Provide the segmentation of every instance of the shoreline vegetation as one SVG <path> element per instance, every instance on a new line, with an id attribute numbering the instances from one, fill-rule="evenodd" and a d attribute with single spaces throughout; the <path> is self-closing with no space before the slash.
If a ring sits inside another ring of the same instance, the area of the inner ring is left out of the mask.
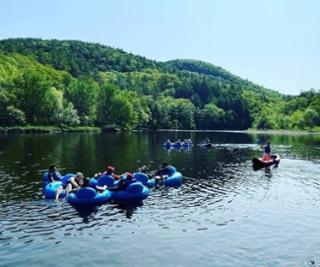
<path id="1" fill-rule="evenodd" d="M 61 127 L 55 126 L 29 126 L 20 126 L 4 127 L 0 127 L 0 134 L 19 134 L 56 133 L 98 133 L 107 132 L 111 133 L 124 132 L 184 132 L 202 132 L 206 133 L 215 132 L 224 132 L 248 134 L 255 134 L 278 135 L 320 135 L 320 131 L 308 130 L 288 130 L 280 129 L 276 130 L 268 129 L 258 129 L 236 130 L 200 130 L 178 129 L 158 129 L 154 130 L 148 129 L 138 129 L 133 130 L 127 129 L 121 129 L 117 127 L 113 126 L 96 127 L 94 126 L 65 126 Z"/>
<path id="2" fill-rule="evenodd" d="M 9 133 L 20 133 L 50 133 L 56 133 L 75 132 L 93 132 L 98 133 L 102 131 L 102 128 L 89 126 L 70 126 L 66 127 L 48 126 L 13 126 L 11 127 L 0 127 L 0 133 L 4 134 Z"/>

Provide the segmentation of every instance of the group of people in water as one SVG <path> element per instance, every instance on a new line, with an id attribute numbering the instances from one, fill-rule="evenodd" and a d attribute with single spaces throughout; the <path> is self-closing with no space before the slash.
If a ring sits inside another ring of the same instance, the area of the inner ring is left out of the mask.
<path id="1" fill-rule="evenodd" d="M 128 172 L 118 175 L 114 173 L 115 169 L 112 165 L 108 165 L 105 171 L 97 173 L 94 176 L 95 179 L 99 181 L 99 178 L 103 176 L 110 176 L 116 181 L 118 181 L 115 186 L 111 186 L 103 185 L 104 186 L 92 185 L 90 182 L 90 178 L 85 177 L 82 172 L 77 172 L 74 176 L 70 176 L 62 185 L 58 187 L 56 194 L 56 200 L 58 199 L 64 188 L 66 197 L 71 192 L 79 190 L 81 188 L 88 187 L 92 187 L 98 192 L 102 192 L 107 189 L 111 191 L 116 191 L 125 190 L 129 184 L 137 181 L 134 177 L 134 174 Z M 145 165 L 139 168 L 138 168 L 137 172 L 143 173 L 147 175 L 149 179 L 155 178 L 156 184 L 158 184 L 169 176 L 173 174 L 175 170 L 175 168 L 167 163 L 168 162 L 163 162 L 158 170 L 150 171 L 148 167 Z M 58 181 L 62 181 L 62 176 L 57 169 L 55 165 L 51 165 L 48 170 L 48 181 L 51 182 Z"/>
<path id="2" fill-rule="evenodd" d="M 191 139 L 184 139 L 182 142 L 179 138 L 177 141 L 173 142 L 169 139 L 168 138 L 164 144 L 164 146 L 170 147 L 169 146 L 179 147 L 184 146 L 192 146 L 193 144 Z M 202 146 L 205 145 L 205 146 L 210 145 L 212 144 L 210 139 L 207 137 L 198 144 Z"/>
<path id="3" fill-rule="evenodd" d="M 191 146 L 193 144 L 191 140 L 192 139 L 184 139 L 182 142 L 179 138 L 177 141 L 173 142 L 169 139 L 167 139 L 167 141 L 163 144 L 166 146 L 174 146 L 178 147 L 185 146 Z"/>
<path id="4" fill-rule="evenodd" d="M 101 186 L 95 185 L 93 186 L 90 182 L 90 178 L 85 177 L 82 172 L 78 172 L 74 175 L 69 177 L 57 190 L 56 195 L 56 199 L 58 199 L 64 188 L 65 194 L 67 197 L 69 193 L 77 190 L 84 187 L 92 187 L 98 192 L 102 192 L 107 189 L 113 191 L 125 190 L 130 183 L 136 182 L 133 174 L 129 172 L 124 173 L 120 175 L 114 173 L 115 169 L 112 165 L 108 165 L 105 171 L 96 173 L 94 176 L 95 179 L 99 181 L 99 178 L 103 176 L 111 176 L 115 181 L 119 181 L 113 186 L 109 186 L 105 185 Z M 163 162 L 158 170 L 150 171 L 148 167 L 145 165 L 139 168 L 138 168 L 137 172 L 143 173 L 147 175 L 149 179 L 155 178 L 156 184 L 159 184 L 159 181 L 163 180 L 175 172 L 175 168 L 167 163 Z M 55 165 L 51 165 L 48 170 L 47 176 L 49 182 L 60 181 L 62 180 L 62 177 Z M 271 146 L 269 141 L 264 145 L 260 145 L 263 149 L 264 155 L 263 153 L 262 161 L 268 161 L 272 159 L 271 154 Z M 182 141 L 179 139 L 173 143 L 168 138 L 167 143 L 172 144 L 178 144 L 182 146 L 184 144 L 192 144 L 192 142 L 189 138 Z M 200 144 L 204 145 L 211 144 L 210 139 L 206 137 Z"/>

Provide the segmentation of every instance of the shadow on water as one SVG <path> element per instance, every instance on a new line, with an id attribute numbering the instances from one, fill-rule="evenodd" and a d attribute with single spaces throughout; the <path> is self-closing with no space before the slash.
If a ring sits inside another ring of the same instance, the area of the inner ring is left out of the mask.
<path id="1" fill-rule="evenodd" d="M 89 223 L 90 221 L 90 220 L 94 219 L 94 218 L 97 213 L 99 209 L 99 206 L 89 205 L 83 205 L 81 206 L 73 206 L 73 207 L 76 211 L 79 217 L 80 216 L 82 218 L 84 223 Z"/>
<path id="2" fill-rule="evenodd" d="M 132 219 L 133 215 L 138 208 L 143 206 L 143 201 L 137 201 L 135 202 L 129 202 L 131 203 L 125 202 L 121 203 L 117 203 L 112 207 L 115 209 L 121 210 L 120 211 L 120 212 L 125 214 L 126 218 L 131 219 Z"/>
<path id="3" fill-rule="evenodd" d="M 132 219 L 133 215 L 137 209 L 138 208 L 143 206 L 143 201 L 137 201 L 135 202 L 129 202 L 115 203 L 107 204 L 105 205 L 110 205 L 111 209 L 120 212 L 121 214 L 125 214 L 125 218 Z M 76 211 L 78 216 L 82 218 L 84 223 L 88 223 L 93 220 L 96 216 L 101 206 L 93 205 L 72 205 L 73 209 Z M 112 216 L 112 212 L 110 215 Z"/>

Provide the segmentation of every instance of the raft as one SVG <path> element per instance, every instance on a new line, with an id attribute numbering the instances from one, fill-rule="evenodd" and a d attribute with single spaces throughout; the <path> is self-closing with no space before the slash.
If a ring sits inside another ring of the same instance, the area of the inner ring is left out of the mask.
<path id="1" fill-rule="evenodd" d="M 252 161 L 253 165 L 251 166 L 255 169 L 253 170 L 258 170 L 258 169 L 274 165 L 276 168 L 279 164 L 281 159 L 279 155 L 277 154 L 273 154 L 275 155 L 271 155 L 271 159 L 267 161 L 263 161 L 262 158 L 254 158 Z"/>
<path id="2" fill-rule="evenodd" d="M 86 188 L 82 188 L 75 192 L 70 193 L 68 196 L 67 201 L 72 205 L 100 205 L 105 203 L 109 201 L 111 197 L 111 193 L 109 190 L 105 190 L 103 193 L 99 193 L 94 189 L 90 187 L 84 187 Z"/>
<path id="3" fill-rule="evenodd" d="M 111 193 L 111 197 L 114 201 L 125 202 L 131 202 L 140 201 L 148 197 L 149 193 L 149 189 L 140 182 L 134 182 L 130 184 L 129 184 L 125 190 L 117 191 L 112 191 Z"/>

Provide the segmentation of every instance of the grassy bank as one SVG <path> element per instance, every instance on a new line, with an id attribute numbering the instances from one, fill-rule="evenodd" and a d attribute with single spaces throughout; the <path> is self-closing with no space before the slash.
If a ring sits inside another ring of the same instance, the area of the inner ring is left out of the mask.
<path id="1" fill-rule="evenodd" d="M 0 127 L 0 133 L 54 133 L 75 132 L 102 132 L 101 128 L 97 127 L 87 126 L 70 126 L 66 127 L 48 126 L 33 126 L 27 125 L 29 126 L 22 126 L 4 127 Z"/>

